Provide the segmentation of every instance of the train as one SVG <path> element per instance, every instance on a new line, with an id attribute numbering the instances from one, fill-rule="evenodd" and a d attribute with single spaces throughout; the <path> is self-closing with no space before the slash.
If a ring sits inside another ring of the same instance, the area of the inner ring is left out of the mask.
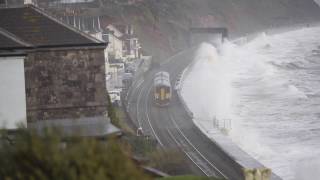
<path id="1" fill-rule="evenodd" d="M 164 71 L 159 71 L 161 72 L 156 73 L 154 77 L 154 101 L 156 105 L 163 107 L 167 106 L 171 103 L 170 102 L 172 95 L 172 89 L 170 81 L 170 77 L 169 73 Z"/>

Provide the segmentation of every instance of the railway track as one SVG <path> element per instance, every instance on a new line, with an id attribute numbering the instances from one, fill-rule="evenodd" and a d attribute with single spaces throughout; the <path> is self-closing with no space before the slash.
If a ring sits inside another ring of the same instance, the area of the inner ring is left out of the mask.
<path id="1" fill-rule="evenodd" d="M 170 76 L 174 78 L 172 83 L 179 79 L 179 75 L 190 62 L 188 61 L 194 52 L 191 51 L 177 56 L 164 64 L 164 66 L 159 69 L 150 70 L 146 75 L 143 82 L 138 80 L 134 83 L 134 86 L 128 97 L 130 103 L 129 112 L 137 120 L 136 123 L 140 124 L 145 134 L 157 140 L 162 149 L 178 147 L 186 155 L 188 164 L 190 165 L 192 173 L 201 176 L 205 175 L 209 177 L 212 176 L 221 177 L 230 180 L 239 180 L 243 179 L 238 164 L 231 159 L 218 147 L 208 139 L 202 135 L 192 122 L 192 121 L 185 110 L 181 105 L 179 100 L 174 93 L 170 107 L 160 107 L 154 106 L 153 96 L 151 95 L 153 84 L 153 74 L 159 71 L 165 71 L 170 72 Z"/>
<path id="2" fill-rule="evenodd" d="M 206 163 L 202 157 L 191 149 L 188 145 L 186 141 L 180 138 L 178 138 L 178 135 L 174 134 L 171 130 L 167 128 L 167 131 L 170 136 L 172 139 L 177 145 L 186 155 L 205 175 L 209 177 L 212 176 L 216 176 L 216 175 L 210 166 L 210 164 Z"/>
<path id="3" fill-rule="evenodd" d="M 175 130 L 173 133 L 170 129 L 167 129 L 168 132 L 170 136 L 176 143 L 186 154 L 191 161 L 207 176 L 215 176 L 222 177 L 226 179 L 229 179 L 226 175 L 219 170 L 213 163 L 208 160 L 186 136 L 178 125 L 175 120 L 169 112 L 168 112 L 170 119 L 174 126 Z"/>

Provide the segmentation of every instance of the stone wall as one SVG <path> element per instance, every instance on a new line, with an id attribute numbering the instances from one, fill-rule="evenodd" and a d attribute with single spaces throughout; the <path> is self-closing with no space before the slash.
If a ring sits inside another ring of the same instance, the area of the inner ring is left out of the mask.
<path id="1" fill-rule="evenodd" d="M 105 79 L 105 65 L 103 49 L 74 49 L 70 50 L 53 50 L 33 52 L 29 54 L 25 62 L 26 99 L 27 105 L 27 118 L 28 122 L 31 122 L 39 120 L 46 120 L 68 118 L 92 117 L 104 115 L 107 111 L 106 107 L 107 103 L 107 93 Z"/>

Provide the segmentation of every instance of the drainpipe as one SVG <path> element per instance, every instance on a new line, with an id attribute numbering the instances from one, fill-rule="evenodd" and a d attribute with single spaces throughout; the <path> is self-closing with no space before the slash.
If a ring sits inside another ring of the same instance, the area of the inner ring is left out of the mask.
<path id="1" fill-rule="evenodd" d="M 73 26 L 76 27 L 76 23 L 75 14 L 73 12 Z"/>
<path id="2" fill-rule="evenodd" d="M 79 21 L 78 19 L 79 26 L 80 31 L 81 29 L 81 17 L 78 17 Z"/>
<path id="3" fill-rule="evenodd" d="M 93 28 L 95 31 L 95 18 L 93 16 L 92 21 L 93 19 Z"/>
<path id="4" fill-rule="evenodd" d="M 98 25 L 99 31 L 101 31 L 100 20 L 99 15 L 98 17 Z"/>

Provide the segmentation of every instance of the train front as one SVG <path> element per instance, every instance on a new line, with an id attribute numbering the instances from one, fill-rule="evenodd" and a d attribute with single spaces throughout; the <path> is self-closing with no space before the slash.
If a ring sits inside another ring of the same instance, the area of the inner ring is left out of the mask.
<path id="1" fill-rule="evenodd" d="M 154 101 L 156 105 L 163 107 L 163 106 L 167 106 L 170 104 L 171 96 L 171 90 L 170 77 L 168 72 L 161 71 L 161 72 L 156 73 L 154 80 Z"/>

